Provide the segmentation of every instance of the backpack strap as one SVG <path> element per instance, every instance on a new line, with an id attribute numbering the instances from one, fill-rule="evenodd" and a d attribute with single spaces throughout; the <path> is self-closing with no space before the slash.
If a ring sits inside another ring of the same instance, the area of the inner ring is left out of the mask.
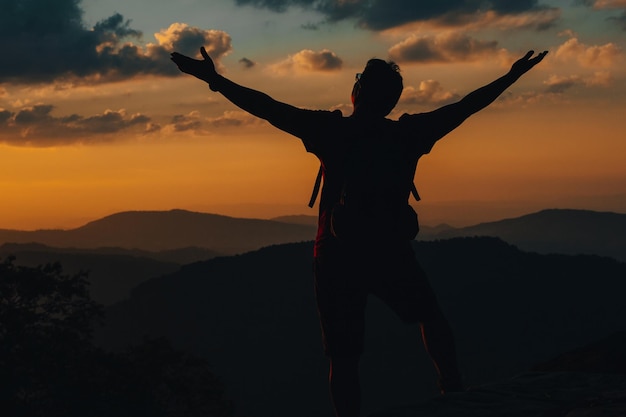
<path id="1" fill-rule="evenodd" d="M 323 167 L 320 165 L 314 185 L 311 197 L 308 205 L 311 209 L 313 207 L 318 196 L 322 180 L 323 174 Z M 418 192 L 414 182 L 412 182 L 410 191 L 412 195 L 416 201 L 420 201 L 421 199 Z"/>
<path id="2" fill-rule="evenodd" d="M 411 189 L 410 191 L 412 195 L 416 201 L 420 201 L 421 199 L 421 197 L 420 197 L 414 182 L 412 182 L 411 185 Z"/>
<path id="3" fill-rule="evenodd" d="M 308 205 L 311 209 L 313 207 L 318 196 L 322 180 L 323 169 L 322 165 L 320 165 L 315 182 L 312 192 L 312 194 Z"/>

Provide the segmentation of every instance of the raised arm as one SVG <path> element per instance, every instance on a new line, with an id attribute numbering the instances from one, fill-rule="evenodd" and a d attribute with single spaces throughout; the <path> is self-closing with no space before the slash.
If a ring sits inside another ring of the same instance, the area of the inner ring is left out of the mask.
<path id="1" fill-rule="evenodd" d="M 458 106 L 460 111 L 467 117 L 481 110 L 489 105 L 509 87 L 518 80 L 521 76 L 532 68 L 542 60 L 548 52 L 546 51 L 542 52 L 533 58 L 534 51 L 531 50 L 523 57 L 514 63 L 508 73 L 488 84 L 470 93 L 457 103 L 451 106 Z"/>
<path id="2" fill-rule="evenodd" d="M 237 106 L 253 115 L 267 120 L 274 124 L 280 124 L 280 119 L 292 117 L 294 112 L 298 112 L 298 108 L 275 100 L 268 95 L 259 91 L 248 88 L 235 83 L 217 73 L 213 61 L 209 56 L 204 47 L 200 49 L 203 59 L 198 60 L 175 52 L 171 54 L 171 59 L 178 67 L 182 71 L 208 83 L 211 90 L 219 92 L 230 101 Z"/>
<path id="3" fill-rule="evenodd" d="M 432 112 L 453 121 L 457 121 L 455 127 L 468 117 L 488 106 L 509 87 L 513 84 L 524 74 L 540 62 L 546 55 L 547 51 L 542 52 L 533 58 L 534 51 L 530 50 L 526 55 L 515 62 L 512 66 L 508 73 L 488 84 L 470 93 L 458 102 L 443 107 Z"/>
<path id="4" fill-rule="evenodd" d="M 470 116 L 486 107 L 490 104 L 525 73 L 531 69 L 543 59 L 548 52 L 545 51 L 532 58 L 534 51 L 529 51 L 526 55 L 515 62 L 512 66 L 508 73 L 488 84 L 470 93 L 459 101 L 442 107 L 431 112 L 412 115 L 404 115 L 403 118 L 412 119 L 419 123 L 423 123 L 422 120 L 428 120 L 429 132 L 428 140 L 425 140 L 422 133 L 422 139 L 430 142 L 430 146 L 460 125 L 466 119 Z"/>

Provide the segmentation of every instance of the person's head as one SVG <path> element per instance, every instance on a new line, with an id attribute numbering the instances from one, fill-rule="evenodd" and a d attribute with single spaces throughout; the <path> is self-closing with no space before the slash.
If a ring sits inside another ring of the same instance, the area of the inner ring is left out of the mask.
<path id="1" fill-rule="evenodd" d="M 364 72 L 357 74 L 357 78 L 352 91 L 352 101 L 356 112 L 358 107 L 358 111 L 383 117 L 388 115 L 398 102 L 403 89 L 402 79 L 398 65 L 391 61 L 387 62 L 380 59 L 372 59 L 367 62 Z"/>

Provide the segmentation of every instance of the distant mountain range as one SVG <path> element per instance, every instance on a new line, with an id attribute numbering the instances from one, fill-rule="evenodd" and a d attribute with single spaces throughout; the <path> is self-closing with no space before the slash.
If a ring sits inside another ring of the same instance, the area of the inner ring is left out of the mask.
<path id="1" fill-rule="evenodd" d="M 0 258 L 16 255 L 18 264 L 33 266 L 60 260 L 67 273 L 75 273 L 82 269 L 90 272 L 92 298 L 104 304 L 110 304 L 126 298 L 133 287 L 148 279 L 173 272 L 182 265 L 226 255 L 244 253 L 269 245 L 314 240 L 317 218 L 312 216 L 282 216 L 270 220 L 252 219 L 241 219 L 211 214 L 173 210 L 160 212 L 124 212 L 105 217 L 72 230 L 46 230 L 30 231 L 0 230 Z M 517 218 L 509 219 L 462 228 L 441 225 L 434 227 L 422 226 L 418 241 L 447 239 L 462 236 L 489 236 L 498 237 L 524 250 L 543 253 L 586 254 L 612 257 L 626 263 L 626 214 L 561 209 L 542 211 Z"/>
<path id="2" fill-rule="evenodd" d="M 313 292 L 311 261 L 312 242 L 272 246 L 237 256 L 218 258 L 185 266 L 175 273 L 146 281 L 133 290 L 129 299 L 107 308 L 107 325 L 97 333 L 98 344 L 108 348 L 118 348 L 147 336 L 167 336 L 175 346 L 206 358 L 214 372 L 226 383 L 228 396 L 235 401 L 237 414 L 253 417 L 314 416 L 331 415 L 327 387 L 327 361 L 323 356 Z M 567 351 L 624 330 L 626 321 L 623 296 L 626 291 L 626 264 L 598 256 L 543 255 L 524 252 L 496 238 L 473 237 L 415 243 L 416 254 L 429 277 L 456 335 L 462 371 L 467 384 L 478 384 L 512 376 Z M 362 361 L 364 414 L 437 395 L 433 367 L 421 346 L 418 327 L 402 325 L 388 308 L 372 297 L 367 310 L 366 351 Z"/>
<path id="3" fill-rule="evenodd" d="M 179 210 L 169 211 L 141 211 L 117 213 L 89 223 L 79 228 L 68 230 L 46 230 L 28 231 L 0 230 L 0 243 L 30 243 L 35 242 L 54 247 L 88 248 L 115 247 L 148 251 L 162 251 L 193 247 L 204 248 L 223 254 L 241 253 L 272 244 L 306 241 L 314 239 L 316 230 L 314 226 L 257 219 L 245 219 Z"/>
<path id="4" fill-rule="evenodd" d="M 583 210 L 549 209 L 516 218 L 480 224 L 463 228 L 441 227 L 437 229 L 427 228 L 421 232 L 418 238 L 422 240 L 444 239 L 463 236 L 487 236 L 498 237 L 525 250 L 541 253 L 592 254 L 612 257 L 626 263 L 626 214 Z"/>
<path id="5" fill-rule="evenodd" d="M 269 220 L 257 219 L 246 219 L 180 210 L 166 211 L 149 211 L 123 212 L 111 215 L 72 230 L 42 230 L 32 231 L 0 230 L 0 243 L 38 243 L 53 247 L 67 248 L 96 249 L 104 247 L 157 252 L 156 259 L 180 262 L 202 260 L 219 254 L 230 255 L 258 249 L 269 245 L 314 240 L 317 220 L 315 216 L 281 216 Z M 417 240 L 432 240 L 466 236 L 487 236 L 498 237 L 524 250 L 542 253 L 591 254 L 612 257 L 626 263 L 626 214 L 583 210 L 549 209 L 516 218 L 507 219 L 460 228 L 456 228 L 446 225 L 432 226 L 422 226 Z M 180 251 L 170 252 L 168 260 L 164 251 Z"/>

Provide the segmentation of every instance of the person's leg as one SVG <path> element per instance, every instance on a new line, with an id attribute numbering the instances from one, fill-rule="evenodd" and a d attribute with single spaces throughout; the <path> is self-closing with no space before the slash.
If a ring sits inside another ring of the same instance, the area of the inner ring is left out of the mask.
<path id="1" fill-rule="evenodd" d="M 332 404 L 337 417 L 358 417 L 360 412 L 360 405 L 359 360 L 364 346 L 364 315 L 367 295 L 362 288 L 362 275 L 355 271 L 355 267 L 349 263 L 349 258 L 343 253 L 325 257 L 318 256 L 315 261 L 315 282 L 316 298 L 322 333 L 325 354 L 330 359 L 329 385 Z"/>
<path id="2" fill-rule="evenodd" d="M 435 311 L 428 316 L 428 318 L 420 323 L 421 332 L 425 348 L 430 356 L 439 375 L 439 387 L 442 393 L 461 391 L 463 390 L 463 386 L 458 366 L 455 344 L 452 332 L 448 322 L 439 308 L 437 306 Z"/>
<path id="3" fill-rule="evenodd" d="M 410 245 L 405 245 L 396 248 L 389 258 L 387 265 L 387 274 L 379 281 L 374 293 L 390 306 L 402 320 L 408 323 L 419 323 L 425 347 L 432 360 L 439 375 L 439 385 L 442 393 L 463 390 L 457 361 L 455 344 L 450 326 L 439 307 L 438 302 L 427 277 L 417 260 Z"/>
<path id="4" fill-rule="evenodd" d="M 359 356 L 352 357 L 330 357 L 330 363 L 329 382 L 331 399 L 335 413 L 337 417 L 360 417 L 360 413 L 361 395 L 359 377 Z"/>

